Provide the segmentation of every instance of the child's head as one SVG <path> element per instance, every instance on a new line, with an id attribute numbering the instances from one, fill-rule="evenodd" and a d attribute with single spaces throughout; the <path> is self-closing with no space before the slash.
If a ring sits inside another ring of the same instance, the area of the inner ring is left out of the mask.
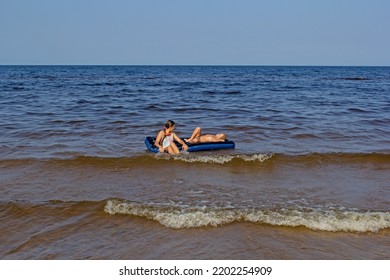
<path id="1" fill-rule="evenodd" d="M 168 120 L 165 125 L 164 128 L 168 131 L 172 132 L 173 131 L 175 126 L 175 122 L 171 120 Z"/>
<path id="2" fill-rule="evenodd" d="M 225 133 L 218 133 L 216 136 L 221 140 L 226 141 L 227 137 Z"/>

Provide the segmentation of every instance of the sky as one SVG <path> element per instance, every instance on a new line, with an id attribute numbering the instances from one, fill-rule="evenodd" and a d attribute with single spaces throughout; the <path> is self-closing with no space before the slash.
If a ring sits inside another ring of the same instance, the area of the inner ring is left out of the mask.
<path id="1" fill-rule="evenodd" d="M 385 0 L 222 0 L 35 0 L 0 0 L 0 65 L 194 65 L 275 65 L 390 66 L 390 1 Z"/>

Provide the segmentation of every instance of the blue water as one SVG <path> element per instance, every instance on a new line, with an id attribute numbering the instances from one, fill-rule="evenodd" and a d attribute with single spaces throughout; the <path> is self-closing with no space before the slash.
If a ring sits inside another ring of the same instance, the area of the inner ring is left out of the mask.
<path id="1" fill-rule="evenodd" d="M 0 66 L 0 258 L 14 259 L 29 258 L 83 259 L 87 258 L 120 259 L 148 258 L 185 259 L 231 258 L 246 259 L 389 259 L 388 246 L 390 238 L 390 67 L 285 67 L 153 66 Z M 236 149 L 182 154 L 175 156 L 148 153 L 144 143 L 145 136 L 155 136 L 169 118 L 176 122 L 175 132 L 182 137 L 189 137 L 194 128 L 200 126 L 204 133 L 225 132 L 229 139 L 236 143 Z"/>
<path id="2" fill-rule="evenodd" d="M 390 153 L 390 67 L 228 67 L 156 66 L 1 66 L 0 71 L 0 100 L 1 158 L 40 157 L 66 157 L 74 155 L 115 156 L 131 155 L 144 151 L 143 140 L 145 136 L 154 136 L 169 118 L 177 122 L 176 131 L 179 136 L 188 136 L 196 126 L 201 126 L 208 133 L 226 132 L 231 140 L 236 141 L 238 152 L 270 152 L 298 154 L 315 152 L 326 153 Z"/>

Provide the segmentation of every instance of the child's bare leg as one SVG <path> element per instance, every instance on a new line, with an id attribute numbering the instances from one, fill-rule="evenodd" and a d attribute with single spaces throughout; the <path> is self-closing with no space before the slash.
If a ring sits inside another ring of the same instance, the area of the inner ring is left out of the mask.
<path id="1" fill-rule="evenodd" d="M 174 154 L 173 150 L 171 146 L 170 146 L 166 148 L 166 151 L 170 154 Z"/>
<path id="2" fill-rule="evenodd" d="M 199 137 L 200 137 L 201 133 L 201 128 L 199 127 L 197 127 L 193 132 L 191 137 L 188 139 L 185 140 L 189 142 L 190 142 Z"/>
<path id="3" fill-rule="evenodd" d="M 166 148 L 166 151 L 170 154 L 179 154 L 180 152 L 176 144 L 175 143 L 171 143 L 171 145 Z"/>
<path id="4" fill-rule="evenodd" d="M 170 147 L 172 150 L 173 154 L 179 154 L 180 152 L 176 144 L 174 143 L 173 142 L 170 146 Z"/>

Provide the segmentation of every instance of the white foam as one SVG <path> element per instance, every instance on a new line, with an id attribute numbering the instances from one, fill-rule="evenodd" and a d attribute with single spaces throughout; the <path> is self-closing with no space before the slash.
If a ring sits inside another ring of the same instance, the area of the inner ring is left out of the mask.
<path id="1" fill-rule="evenodd" d="M 382 229 L 390 228 L 390 213 L 386 212 L 363 212 L 347 211 L 341 212 L 332 210 L 324 211 L 313 211 L 308 213 L 295 210 L 287 210 L 289 211 L 273 212 L 255 211 L 246 215 L 245 220 L 252 222 L 260 222 L 280 226 L 289 226 L 291 227 L 304 226 L 310 229 L 316 230 L 338 232 L 336 231 L 353 232 L 377 232 Z"/>
<path id="2" fill-rule="evenodd" d="M 256 223 L 261 223 L 278 226 L 283 226 L 294 227 L 303 226 L 315 230 L 328 231 L 335 232 L 339 231 L 350 232 L 377 232 L 382 229 L 390 228 L 390 212 L 360 212 L 356 210 L 351 210 L 331 209 L 326 210 L 307 208 L 303 209 L 284 209 L 272 210 L 239 208 L 197 207 L 181 206 L 177 205 L 173 206 L 168 206 L 148 205 L 131 202 L 113 200 L 109 200 L 105 207 L 105 212 L 113 215 L 118 214 L 125 214 L 138 216 L 157 221 L 166 227 L 179 229 L 182 228 L 195 228 L 207 226 L 219 226 L 236 221 L 244 221 Z"/>
<path id="3" fill-rule="evenodd" d="M 245 161 L 256 161 L 263 162 L 273 157 L 273 154 L 255 154 L 251 155 L 242 155 L 238 157 Z"/>
<path id="4" fill-rule="evenodd" d="M 185 162 L 194 163 L 212 163 L 223 164 L 228 163 L 234 160 L 241 160 L 249 162 L 249 161 L 254 162 L 263 162 L 273 157 L 273 154 L 263 154 L 241 155 L 194 155 L 192 152 L 187 154 L 183 154 L 176 156 L 168 156 L 166 155 L 162 156 L 160 155 L 155 157 L 158 159 L 163 159 L 167 160 L 172 159 Z"/>

